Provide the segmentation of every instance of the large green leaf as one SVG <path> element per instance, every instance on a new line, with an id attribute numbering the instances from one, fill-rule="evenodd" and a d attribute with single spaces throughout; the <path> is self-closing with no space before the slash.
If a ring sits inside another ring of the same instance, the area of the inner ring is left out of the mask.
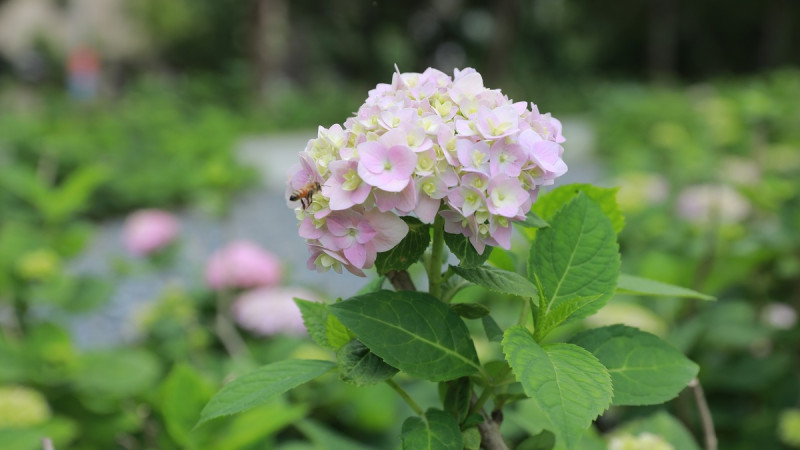
<path id="1" fill-rule="evenodd" d="M 597 203 L 583 193 L 579 193 L 573 200 L 561 209 L 550 221 L 551 227 L 540 230 L 532 247 L 528 263 L 529 279 L 538 283 L 541 290 L 540 302 L 536 325 L 538 338 L 545 331 L 543 325 L 551 313 L 558 312 L 561 320 L 584 318 L 599 310 L 615 292 L 620 260 L 616 235 L 610 222 Z M 563 310 L 558 307 L 567 308 L 568 314 Z M 577 301 L 580 305 L 570 305 Z"/>
<path id="2" fill-rule="evenodd" d="M 425 293 L 406 291 L 381 291 L 355 297 L 330 306 L 329 310 L 371 350 L 388 364 L 415 376 L 433 381 L 442 381 L 472 374 L 480 369 L 475 349 L 465 324 L 447 305 Z"/>
<path id="3" fill-rule="evenodd" d="M 703 300 L 715 300 L 715 297 L 711 296 L 686 288 L 648 279 L 626 274 L 620 274 L 618 280 L 617 287 L 617 291 L 622 293 L 639 295 L 672 297 L 685 298 L 693 298 Z"/>
<path id="4" fill-rule="evenodd" d="M 430 226 L 413 217 L 406 216 L 401 218 L 408 224 L 409 230 L 406 236 L 394 247 L 388 251 L 379 253 L 375 261 L 375 268 L 379 274 L 384 274 L 392 270 L 405 270 L 412 264 L 418 261 L 430 243 Z"/>
<path id="5" fill-rule="evenodd" d="M 335 367 L 334 363 L 328 361 L 310 360 L 286 360 L 263 366 L 226 384 L 210 401 L 201 412 L 201 417 L 198 425 L 215 418 L 240 412 L 268 402 L 287 391 L 307 382 L 319 376 Z"/>
<path id="6" fill-rule="evenodd" d="M 610 372 L 614 389 L 613 405 L 644 405 L 659 404 L 674 398 L 697 375 L 698 366 L 687 358 L 679 351 L 656 336 L 625 325 L 616 325 L 586 331 L 573 338 L 571 342 L 584 348 L 596 356 Z"/>
<path id="7" fill-rule="evenodd" d="M 601 206 L 603 212 L 609 219 L 613 225 L 614 230 L 617 234 L 624 228 L 625 222 L 624 218 L 617 204 L 616 197 L 619 188 L 604 188 L 588 184 L 572 184 L 561 186 L 551 191 L 537 200 L 532 207 L 533 212 L 553 226 L 551 219 L 564 205 L 568 203 L 581 192 L 589 197 Z"/>
<path id="8" fill-rule="evenodd" d="M 585 430 L 597 416 L 611 404 L 612 394 L 611 379 L 605 367 L 589 352 L 575 345 L 560 343 L 540 347 L 525 328 L 517 326 L 506 330 L 502 345 L 505 355 L 524 391 L 542 412 L 546 425 L 568 449 L 574 448 Z"/>
<path id="9" fill-rule="evenodd" d="M 405 420 L 402 426 L 402 441 L 404 450 L 463 450 L 463 438 L 456 419 L 450 413 L 435 409 L 429 409 L 423 417 L 412 416 Z"/>
<path id="10" fill-rule="evenodd" d="M 160 390 L 161 410 L 168 434 L 184 448 L 198 448 L 191 440 L 190 434 L 200 415 L 200 411 L 212 396 L 215 389 L 193 369 L 189 365 L 179 364 L 174 367 L 161 386 Z"/>
<path id="11" fill-rule="evenodd" d="M 337 360 L 340 376 L 345 381 L 353 383 L 360 386 L 373 384 L 387 380 L 394 376 L 399 370 L 387 364 L 379 357 L 370 351 L 364 344 L 357 340 L 353 339 L 337 351 Z"/>
<path id="12" fill-rule="evenodd" d="M 485 288 L 491 291 L 506 294 L 532 298 L 535 304 L 538 304 L 538 291 L 535 285 L 524 277 L 514 272 L 507 271 L 488 266 L 480 266 L 472 268 L 464 268 L 456 266 L 450 266 L 450 269 L 463 278 L 469 281 Z"/>
<path id="13" fill-rule="evenodd" d="M 101 351 L 85 354 L 80 359 L 80 368 L 75 375 L 75 387 L 82 392 L 94 396 L 106 396 L 114 398 L 125 398 L 147 392 L 158 382 L 160 375 L 159 361 L 150 353 L 140 350 L 116 350 L 114 351 Z"/>
<path id="14" fill-rule="evenodd" d="M 450 250 L 459 260 L 459 266 L 468 268 L 480 266 L 488 259 L 494 247 L 486 246 L 482 255 L 478 253 L 469 240 L 470 239 L 462 235 L 458 234 L 444 233 L 445 242 Z"/>

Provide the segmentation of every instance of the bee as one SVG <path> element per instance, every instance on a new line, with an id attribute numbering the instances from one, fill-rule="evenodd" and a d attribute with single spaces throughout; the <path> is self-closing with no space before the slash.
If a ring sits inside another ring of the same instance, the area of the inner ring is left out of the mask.
<path id="1" fill-rule="evenodd" d="M 295 201 L 300 200 L 304 211 L 309 206 L 310 206 L 312 199 L 313 194 L 321 190 L 320 182 L 312 181 L 307 184 L 301 188 L 292 193 L 289 198 L 290 201 Z"/>

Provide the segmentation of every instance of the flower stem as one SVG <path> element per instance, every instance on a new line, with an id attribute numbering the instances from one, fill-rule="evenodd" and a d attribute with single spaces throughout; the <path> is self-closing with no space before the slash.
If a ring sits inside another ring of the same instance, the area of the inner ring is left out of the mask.
<path id="1" fill-rule="evenodd" d="M 429 288 L 429 293 L 436 298 L 440 298 L 441 294 L 442 274 L 442 264 L 444 245 L 444 218 L 437 214 L 434 223 L 433 240 L 430 260 L 428 268 Z"/>
<path id="2" fill-rule="evenodd" d="M 415 413 L 424 418 L 424 412 L 422 408 L 416 403 L 404 389 L 392 379 L 389 379 L 385 382 L 396 391 L 411 408 Z"/>
<path id="3" fill-rule="evenodd" d="M 698 409 L 700 413 L 706 447 L 706 450 L 717 450 L 718 443 L 711 414 L 702 388 L 697 378 L 694 378 L 688 385 L 693 389 Z"/>
<path id="4" fill-rule="evenodd" d="M 238 332 L 233 322 L 230 312 L 231 303 L 230 294 L 226 291 L 220 291 L 217 296 L 217 311 L 215 319 L 215 331 L 223 346 L 228 353 L 233 359 L 248 358 L 251 356 L 248 348 L 244 340 Z"/>

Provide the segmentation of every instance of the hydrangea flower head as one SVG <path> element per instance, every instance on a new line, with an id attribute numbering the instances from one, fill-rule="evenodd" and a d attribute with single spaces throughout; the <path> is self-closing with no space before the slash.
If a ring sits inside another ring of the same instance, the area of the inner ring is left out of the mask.
<path id="1" fill-rule="evenodd" d="M 173 215 L 165 211 L 154 209 L 144 209 L 132 213 L 125 221 L 123 232 L 123 244 L 128 251 L 137 256 L 145 256 L 170 244 L 178 234 L 179 228 L 179 222 Z"/>
<path id="2" fill-rule="evenodd" d="M 263 249 L 256 244 L 249 241 L 240 240 L 232 242 L 212 254 L 206 264 L 205 277 L 208 284 L 214 290 L 250 288 L 261 286 L 270 286 L 278 284 L 281 280 L 283 275 L 280 260 L 273 254 Z"/>
<path id="3" fill-rule="evenodd" d="M 480 254 L 489 246 L 510 247 L 511 223 L 524 219 L 536 198 L 540 186 L 551 184 L 568 170 L 562 158 L 564 140 L 561 123 L 549 114 L 541 114 L 534 103 L 514 102 L 499 91 L 485 88 L 481 74 L 471 68 L 455 71 L 453 78 L 431 67 L 421 73 L 394 73 L 391 84 L 378 84 L 352 118 L 327 129 L 320 127 L 317 138 L 310 140 L 288 177 L 287 192 L 297 198 L 317 182 L 322 188 L 312 192 L 307 203 L 292 205 L 300 222 L 299 234 L 306 239 L 310 254 L 307 267 L 321 271 L 346 269 L 357 276 L 372 267 L 378 254 L 396 246 L 408 232 L 408 225 L 399 217 L 413 215 L 425 223 L 433 223 L 438 214 L 443 218 L 446 232 L 465 235 Z"/>

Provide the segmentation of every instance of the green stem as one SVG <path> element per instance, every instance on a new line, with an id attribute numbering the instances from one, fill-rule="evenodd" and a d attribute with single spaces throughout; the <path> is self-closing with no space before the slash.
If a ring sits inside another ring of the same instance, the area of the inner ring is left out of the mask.
<path id="1" fill-rule="evenodd" d="M 470 409 L 470 414 L 481 411 L 481 410 L 486 402 L 492 394 L 494 389 L 493 385 L 487 385 L 479 397 Z"/>
<path id="2" fill-rule="evenodd" d="M 246 358 L 252 357 L 244 340 L 238 332 L 231 316 L 230 310 L 231 304 L 230 293 L 224 290 L 218 293 L 217 298 L 217 308 L 215 320 L 215 332 L 226 350 L 233 359 Z"/>
<path id="3" fill-rule="evenodd" d="M 396 391 L 403 399 L 415 413 L 421 417 L 424 417 L 424 412 L 422 408 L 413 400 L 407 392 L 392 379 L 389 379 L 385 382 Z"/>
<path id="4" fill-rule="evenodd" d="M 442 275 L 442 264 L 444 245 L 444 218 L 437 214 L 434 223 L 433 241 L 432 246 L 431 256 L 428 268 L 429 288 L 429 293 L 436 298 L 440 298 L 441 293 Z"/>

